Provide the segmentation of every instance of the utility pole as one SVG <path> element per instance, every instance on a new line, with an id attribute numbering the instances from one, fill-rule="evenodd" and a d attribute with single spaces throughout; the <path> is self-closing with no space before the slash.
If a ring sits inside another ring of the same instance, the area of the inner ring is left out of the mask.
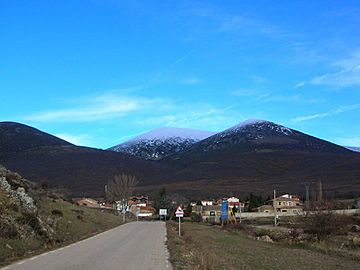
<path id="1" fill-rule="evenodd" d="M 241 215 L 241 202 L 240 200 L 239 209 L 239 222 L 241 223 L 242 222 Z"/>
<path id="2" fill-rule="evenodd" d="M 276 213 L 277 215 L 276 210 L 276 199 L 275 201 L 276 197 L 276 191 L 274 188 L 274 192 L 273 196 L 274 196 L 273 200 L 274 216 L 274 226 L 277 226 L 277 217 Z"/>
<path id="3" fill-rule="evenodd" d="M 126 221 L 126 207 L 127 207 L 125 203 L 125 199 L 122 200 L 123 204 L 123 223 L 127 222 Z"/>
<path id="4" fill-rule="evenodd" d="M 310 207 L 310 186 L 312 182 L 304 182 L 306 193 L 306 199 L 305 204 L 307 212 L 308 211 Z"/>

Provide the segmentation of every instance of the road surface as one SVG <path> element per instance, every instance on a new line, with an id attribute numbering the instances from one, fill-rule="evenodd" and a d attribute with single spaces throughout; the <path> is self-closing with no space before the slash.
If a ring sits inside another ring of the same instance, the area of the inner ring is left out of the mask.
<path id="1" fill-rule="evenodd" d="M 56 250 L 18 262 L 1 269 L 22 270 L 107 270 L 151 270 L 166 270 L 171 269 L 171 265 L 168 260 L 168 253 L 165 245 L 166 235 L 166 228 L 164 222 L 131 222 L 90 238 Z"/>

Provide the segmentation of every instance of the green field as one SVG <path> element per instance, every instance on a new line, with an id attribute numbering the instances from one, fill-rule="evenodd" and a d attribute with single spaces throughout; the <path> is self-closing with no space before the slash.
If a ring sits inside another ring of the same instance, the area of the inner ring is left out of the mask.
<path id="1" fill-rule="evenodd" d="M 203 224 L 186 222 L 182 224 L 183 236 L 179 238 L 177 230 L 177 223 L 172 222 L 168 222 L 167 226 L 168 236 L 168 246 L 170 253 L 170 259 L 175 269 L 225 269 L 229 270 L 234 269 L 307 269 L 360 269 L 360 262 L 356 261 L 350 258 L 333 255 L 328 255 L 322 252 L 307 249 L 298 245 L 292 245 L 276 243 L 268 243 L 256 240 L 240 232 L 229 232 L 216 227 Z"/>

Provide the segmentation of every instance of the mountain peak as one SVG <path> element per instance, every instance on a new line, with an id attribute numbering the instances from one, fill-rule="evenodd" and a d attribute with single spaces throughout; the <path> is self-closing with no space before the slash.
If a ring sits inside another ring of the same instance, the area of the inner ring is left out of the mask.
<path id="1" fill-rule="evenodd" d="M 266 120 L 256 119 L 248 119 L 224 131 L 225 134 L 229 133 L 248 132 L 250 128 L 251 129 L 256 129 L 253 131 L 260 132 L 260 133 L 265 131 L 284 135 L 289 135 L 293 133 L 291 129 L 286 127 Z"/>
<path id="2" fill-rule="evenodd" d="M 241 122 L 235 125 L 234 126 L 229 128 L 229 129 L 240 128 L 251 125 L 263 123 L 272 123 L 270 122 L 265 120 L 259 119 L 248 119 L 246 120 Z"/>
<path id="3" fill-rule="evenodd" d="M 153 160 L 157 160 L 169 155 L 185 150 L 195 143 L 216 134 L 214 132 L 191 129 L 183 128 L 163 127 L 153 129 L 125 142 L 110 148 L 108 150 L 127 153 L 135 156 Z"/>
<path id="4" fill-rule="evenodd" d="M 124 144 L 137 142 L 139 141 L 154 140 L 162 140 L 172 138 L 177 138 L 197 140 L 201 140 L 206 138 L 215 134 L 215 132 L 206 131 L 184 128 L 165 127 L 161 127 L 149 131 L 142 134 L 125 142 L 124 143 Z"/>

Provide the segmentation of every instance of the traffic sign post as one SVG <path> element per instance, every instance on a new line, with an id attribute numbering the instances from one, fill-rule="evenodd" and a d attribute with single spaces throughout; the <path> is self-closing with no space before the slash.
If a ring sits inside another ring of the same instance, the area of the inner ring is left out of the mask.
<path id="1" fill-rule="evenodd" d="M 167 209 L 159 209 L 159 218 L 161 221 L 161 216 L 164 216 L 165 217 L 165 221 L 166 221 L 167 211 Z"/>
<path id="2" fill-rule="evenodd" d="M 182 208 L 180 207 L 182 206 L 178 206 L 178 207 L 175 213 L 176 217 L 180 218 L 179 219 L 179 238 L 181 235 L 181 217 L 185 216 L 184 215 L 184 212 Z"/>

